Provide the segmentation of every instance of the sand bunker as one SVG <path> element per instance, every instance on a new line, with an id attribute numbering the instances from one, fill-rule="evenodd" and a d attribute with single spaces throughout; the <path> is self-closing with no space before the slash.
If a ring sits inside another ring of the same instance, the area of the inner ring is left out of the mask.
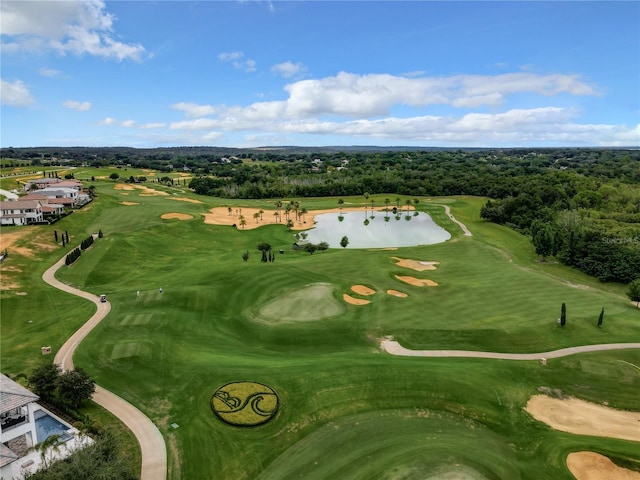
<path id="1" fill-rule="evenodd" d="M 438 286 L 437 282 L 427 279 L 420 279 L 413 277 L 409 276 L 405 276 L 395 275 L 395 278 L 410 285 L 422 287 L 423 286 Z"/>
<path id="2" fill-rule="evenodd" d="M 343 300 L 348 303 L 354 305 L 365 305 L 371 303 L 371 301 L 370 300 L 362 299 L 355 298 L 345 293 L 344 295 L 343 293 Z"/>
<path id="3" fill-rule="evenodd" d="M 161 216 L 162 219 L 172 219 L 185 220 L 189 220 L 193 218 L 191 215 L 182 213 L 166 213 Z"/>
<path id="4" fill-rule="evenodd" d="M 372 289 L 363 285 L 353 285 L 351 288 L 352 291 L 358 294 L 367 296 L 372 295 L 376 293 L 375 290 Z"/>
<path id="5" fill-rule="evenodd" d="M 405 298 L 409 295 L 405 293 L 396 290 L 388 289 L 386 293 L 390 295 L 398 297 Z"/>
<path id="6" fill-rule="evenodd" d="M 120 202 L 120 204 L 127 206 L 137 205 L 140 204 L 136 202 L 122 201 L 124 202 Z"/>
<path id="7" fill-rule="evenodd" d="M 396 265 L 406 268 L 412 269 L 418 271 L 435 270 L 437 265 L 439 265 L 439 262 L 431 261 L 420 261 L 408 259 L 404 259 L 397 257 L 390 257 L 397 261 Z"/>
<path id="8" fill-rule="evenodd" d="M 525 409 L 535 418 L 558 430 L 576 434 L 608 437 L 636 441 L 640 441 L 640 412 L 633 412 L 617 410 L 600 405 L 573 398 L 563 399 L 552 398 L 545 395 L 535 395 L 530 398 Z"/>
<path id="9" fill-rule="evenodd" d="M 142 190 L 141 196 L 152 196 L 159 195 L 164 196 L 169 195 L 167 192 L 159 191 L 148 187 L 143 185 L 133 185 L 129 184 L 117 183 L 114 187 L 115 191 L 116 190 L 132 191 L 136 189 Z"/>
<path id="10" fill-rule="evenodd" d="M 172 200 L 186 202 L 197 204 L 203 204 L 203 202 L 199 200 L 195 199 L 188 198 L 184 197 L 171 197 L 170 200 Z"/>
<path id="11" fill-rule="evenodd" d="M 572 474 L 579 480 L 609 480 L 613 479 L 620 480 L 640 480 L 640 473 L 617 466 L 606 456 L 593 452 L 582 451 L 584 452 L 575 452 L 568 455 L 567 460 L 567 465 Z"/>

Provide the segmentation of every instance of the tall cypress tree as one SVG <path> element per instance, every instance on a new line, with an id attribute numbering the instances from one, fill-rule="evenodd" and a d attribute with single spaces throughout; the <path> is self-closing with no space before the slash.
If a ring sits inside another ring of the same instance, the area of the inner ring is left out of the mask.
<path id="1" fill-rule="evenodd" d="M 566 306 L 564 302 L 563 301 L 561 309 L 560 326 L 563 327 L 565 326 L 566 322 Z"/>
<path id="2" fill-rule="evenodd" d="M 602 326 L 604 314 L 604 308 L 603 306 L 599 316 L 597 326 L 600 327 Z"/>

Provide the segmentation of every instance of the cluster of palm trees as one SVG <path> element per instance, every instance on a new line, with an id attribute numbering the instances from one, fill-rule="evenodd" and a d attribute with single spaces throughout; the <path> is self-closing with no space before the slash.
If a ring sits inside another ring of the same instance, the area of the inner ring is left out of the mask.
<path id="1" fill-rule="evenodd" d="M 282 211 L 284 206 L 284 216 L 287 227 L 291 230 L 294 225 L 294 220 L 306 222 L 306 215 L 308 212 L 307 208 L 301 206 L 299 201 L 290 201 L 285 205 L 280 199 L 274 203 L 276 208 L 274 215 L 277 223 L 281 221 L 283 215 Z M 227 209 L 229 215 L 237 216 L 239 226 L 243 228 L 247 225 L 247 221 L 245 217 L 242 213 L 242 208 L 233 209 L 230 205 Z M 264 210 L 261 209 L 253 214 L 253 218 L 257 224 L 261 220 L 263 219 Z"/>
<path id="2" fill-rule="evenodd" d="M 282 217 L 281 210 L 284 205 L 284 214 L 287 225 L 290 230 L 293 226 L 293 221 L 291 217 L 291 212 L 294 211 L 295 221 L 306 221 L 305 216 L 308 211 L 305 207 L 301 207 L 300 203 L 297 201 L 289 201 L 286 205 L 280 200 L 275 201 L 276 211 L 273 216 L 276 216 L 276 222 L 280 221 Z"/>
<path id="3" fill-rule="evenodd" d="M 393 211 L 393 213 L 396 217 L 396 219 L 400 219 L 400 205 L 401 199 L 398 197 L 395 198 L 395 206 L 390 210 L 391 201 L 389 198 L 385 198 L 385 206 L 384 210 L 385 214 L 385 221 L 389 220 L 389 211 Z M 409 199 L 405 200 L 407 216 L 412 202 L 416 208 L 420 200 L 416 198 L 412 200 Z M 341 221 L 344 219 L 342 212 L 344 201 L 341 197 L 338 200 L 339 213 L 338 220 Z M 368 209 L 368 202 L 370 195 L 366 191 L 363 195 L 365 199 L 365 216 Z M 371 213 L 370 218 L 374 219 L 375 203 L 373 197 L 371 200 Z M 365 225 L 368 225 L 369 221 L 366 215 L 365 221 Z M 413 216 L 418 214 L 416 211 Z"/>

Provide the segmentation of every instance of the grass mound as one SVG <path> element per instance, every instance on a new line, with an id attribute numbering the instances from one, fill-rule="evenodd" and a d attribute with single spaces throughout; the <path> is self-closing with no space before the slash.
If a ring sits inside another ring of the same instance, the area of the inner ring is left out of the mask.
<path id="1" fill-rule="evenodd" d="M 334 289 L 333 285 L 324 283 L 316 283 L 284 294 L 263 305 L 259 311 L 259 318 L 265 322 L 272 324 L 298 322 L 315 321 L 339 315 L 344 312 L 344 307 L 333 295 Z"/>
<path id="2" fill-rule="evenodd" d="M 482 480 L 490 478 L 516 479 L 520 476 L 514 465 L 513 452 L 493 432 L 470 420 L 441 412 L 422 410 L 393 410 L 389 411 L 373 411 L 335 419 L 293 445 L 268 466 L 257 478 L 263 480 L 288 478 L 323 479 L 331 478 L 350 479 L 404 479 L 411 478 Z"/>

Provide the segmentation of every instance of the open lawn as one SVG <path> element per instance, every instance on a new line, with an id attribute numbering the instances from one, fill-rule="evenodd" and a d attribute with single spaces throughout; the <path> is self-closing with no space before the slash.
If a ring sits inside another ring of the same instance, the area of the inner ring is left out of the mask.
<path id="1" fill-rule="evenodd" d="M 41 273 L 66 252 L 54 243 L 53 229 L 70 232 L 73 246 L 100 228 L 105 235 L 72 266 L 61 268 L 58 278 L 76 287 L 109 297 L 113 311 L 80 346 L 74 362 L 88 371 L 97 382 L 135 404 L 156 423 L 166 438 L 170 479 L 275 479 L 294 478 L 478 480 L 572 479 L 565 460 L 570 452 L 593 451 L 606 455 L 619 465 L 640 470 L 637 442 L 577 435 L 551 429 L 524 411 L 528 401 L 542 387 L 621 409 L 640 410 L 640 351 L 625 350 L 577 355 L 541 363 L 482 359 L 404 358 L 382 353 L 378 339 L 391 335 L 407 348 L 479 350 L 524 353 L 588 344 L 640 341 L 640 312 L 625 298 L 623 285 L 606 285 L 551 261 L 539 263 L 527 238 L 479 219 L 482 198 L 421 198 L 418 206 L 453 235 L 445 244 L 386 250 L 332 249 L 312 255 L 291 249 L 294 237 L 283 224 L 243 230 L 203 222 L 212 207 L 256 208 L 273 217 L 274 201 L 233 201 L 192 195 L 185 187 L 144 186 L 167 194 L 154 196 L 148 190 L 115 188 L 115 182 L 97 180 L 98 200 L 54 225 L 30 228 L 12 245 L 33 251 L 29 255 L 17 250 L 2 266 L 2 372 L 28 372 L 43 361 L 40 346 L 57 347 L 94 312 L 89 303 L 58 292 L 40 282 Z M 211 396 L 221 385 L 247 380 L 270 386 L 279 396 L 279 411 L 272 420 L 258 427 L 236 427 L 223 423 L 210 409 Z M 296 199 L 309 211 L 338 207 L 336 198 Z M 277 254 L 274 263 L 261 263 L 257 244 L 268 241 Z M 474 234 L 470 238 L 444 213 L 443 204 Z M 567 325 L 563 330 L 556 325 L 562 302 L 567 304 Z M 397 278 L 427 279 L 438 285 L 418 287 Z M 345 294 L 371 303 L 355 306 L 343 300 Z M 362 206 L 364 198 L 345 198 L 345 205 Z M 595 326 L 602 306 L 606 312 L 602 329 Z M 385 196 L 368 198 L 383 207 Z M 432 265 L 435 269 L 416 270 L 416 265 Z"/>

